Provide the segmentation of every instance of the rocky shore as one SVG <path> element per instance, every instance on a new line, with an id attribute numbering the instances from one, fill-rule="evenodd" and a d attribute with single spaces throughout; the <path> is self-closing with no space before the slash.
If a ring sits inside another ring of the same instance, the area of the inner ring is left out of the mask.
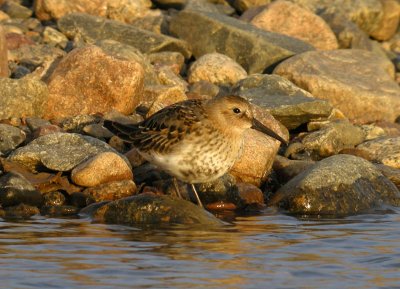
<path id="1" fill-rule="evenodd" d="M 400 204 L 400 1 L 396 0 L 275 0 L 112 0 L 107 1 L 93 0 L 0 0 L 0 219 L 23 219 L 38 215 L 53 217 L 90 216 L 94 221 L 129 225 L 183 223 L 215 226 L 224 223 L 214 216 L 224 212 L 258 211 L 268 207 L 276 207 L 285 212 L 297 215 L 342 216 L 387 210 Z M 290 142 L 286 147 L 253 130 L 247 131 L 242 156 L 228 174 L 214 182 L 196 186 L 208 212 L 190 202 L 194 197 L 185 183 L 178 183 L 185 200 L 175 198 L 171 177 L 145 161 L 132 146 L 125 143 L 102 126 L 104 118 L 128 124 L 139 122 L 162 108 L 179 101 L 196 98 L 211 98 L 223 94 L 239 95 L 253 102 L 256 117 Z"/>

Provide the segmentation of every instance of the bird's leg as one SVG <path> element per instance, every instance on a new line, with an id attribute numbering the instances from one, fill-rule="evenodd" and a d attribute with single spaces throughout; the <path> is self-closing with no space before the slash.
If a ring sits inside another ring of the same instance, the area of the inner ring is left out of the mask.
<path id="1" fill-rule="evenodd" d="M 182 195 L 181 195 L 177 181 L 175 177 L 173 179 L 173 184 L 175 189 L 175 193 L 178 198 L 183 199 Z"/>
<path id="2" fill-rule="evenodd" d="M 195 195 L 197 202 L 197 203 L 201 208 L 205 208 L 204 207 L 201 201 L 195 188 L 194 184 L 191 184 L 192 189 Z"/>

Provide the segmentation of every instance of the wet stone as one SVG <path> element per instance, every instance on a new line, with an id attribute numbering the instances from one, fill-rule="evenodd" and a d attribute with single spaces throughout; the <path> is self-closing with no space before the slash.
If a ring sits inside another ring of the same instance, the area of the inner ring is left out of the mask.
<path id="1" fill-rule="evenodd" d="M 0 155 L 6 155 L 26 140 L 26 134 L 20 129 L 10 125 L 4 124 L 0 124 Z"/>
<path id="2" fill-rule="evenodd" d="M 298 87 L 288 80 L 278 75 L 254 74 L 240 81 L 233 87 L 232 92 L 236 95 L 242 96 L 254 104 L 266 109 L 278 120 L 289 129 L 294 129 L 305 123 L 309 122 L 316 119 L 327 118 L 330 114 L 332 110 L 332 106 L 327 101 L 313 97 L 310 93 Z"/>
<path id="3" fill-rule="evenodd" d="M 269 206 L 278 206 L 294 214 L 317 215 L 348 215 L 371 212 L 386 205 L 400 206 L 400 192 L 392 182 L 380 173 L 380 172 L 375 166 L 364 159 L 348 155 L 336 155 L 318 162 L 307 169 L 292 179 L 277 191 L 269 202 Z"/>
<path id="4" fill-rule="evenodd" d="M 108 144 L 92 137 L 70 133 L 53 133 L 37 138 L 25 146 L 17 149 L 7 158 L 10 160 L 16 162 L 35 172 L 41 167 L 45 167 L 52 170 L 59 171 L 69 171 L 82 162 L 101 152 L 116 152 Z"/>
<path id="5" fill-rule="evenodd" d="M 207 226 L 218 226 L 223 223 L 211 214 L 193 203 L 179 199 L 174 199 L 168 196 L 157 196 L 153 194 L 142 194 L 135 196 L 126 198 L 111 202 L 104 205 L 99 208 L 94 207 L 94 211 L 89 207 L 81 210 L 81 214 L 89 213 L 94 221 L 103 223 L 131 225 L 150 225 L 187 224 Z"/>
<path id="6" fill-rule="evenodd" d="M 391 167 L 400 169 L 400 137 L 390 138 L 384 137 L 365 142 L 357 146 L 357 150 L 367 157 L 369 160 L 383 164 Z"/>
<path id="7" fill-rule="evenodd" d="M 400 190 L 400 169 L 396 168 L 395 168 L 381 164 L 375 164 L 376 168 L 386 177 L 396 185 L 399 190 Z"/>
<path id="8" fill-rule="evenodd" d="M 29 205 L 36 206 L 40 206 L 43 202 L 43 198 L 42 196 L 25 177 L 18 173 L 10 172 L 0 177 L 0 204 L 4 207 L 14 206 L 23 203 Z"/>
<path id="9" fill-rule="evenodd" d="M 273 169 L 276 174 L 278 181 L 282 184 L 284 184 L 294 177 L 306 170 L 315 163 L 315 161 L 307 160 L 292 160 L 282 156 L 278 155 L 277 155 L 274 160 Z"/>
<path id="10" fill-rule="evenodd" d="M 40 210 L 35 206 L 33 206 L 25 204 L 20 204 L 16 206 L 11 206 L 4 209 L 5 213 L 4 218 L 7 219 L 28 219 L 31 217 L 35 215 L 39 215 L 40 214 Z"/>
<path id="11" fill-rule="evenodd" d="M 65 204 L 66 202 L 66 200 L 65 195 L 58 191 L 53 191 L 55 192 L 51 192 L 44 194 L 43 195 L 44 201 L 43 206 L 61 206 Z"/>
<path id="12" fill-rule="evenodd" d="M 77 216 L 79 212 L 79 210 L 77 207 L 73 206 L 62 205 L 60 206 L 43 206 L 40 211 L 42 215 L 53 217 L 60 217 L 73 216 Z"/>
<path id="13" fill-rule="evenodd" d="M 86 205 L 96 202 L 107 201 L 113 201 L 134 195 L 137 190 L 136 184 L 131 180 L 124 180 L 120 181 L 110 182 L 93 187 L 87 188 L 81 193 L 85 196 L 86 201 Z"/>

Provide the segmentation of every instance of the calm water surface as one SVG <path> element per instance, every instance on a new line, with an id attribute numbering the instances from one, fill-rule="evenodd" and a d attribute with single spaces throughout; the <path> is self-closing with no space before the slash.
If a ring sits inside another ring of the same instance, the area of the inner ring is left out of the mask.
<path id="1" fill-rule="evenodd" d="M 254 216 L 237 217 L 231 224 L 219 229 L 195 228 L 177 226 L 163 229 L 133 228 L 122 226 L 95 224 L 86 219 L 37 219 L 21 222 L 0 222 L 0 288 L 216 288 L 400 288 L 400 210 L 387 214 L 363 215 L 341 219 L 301 219 L 270 211 Z"/>

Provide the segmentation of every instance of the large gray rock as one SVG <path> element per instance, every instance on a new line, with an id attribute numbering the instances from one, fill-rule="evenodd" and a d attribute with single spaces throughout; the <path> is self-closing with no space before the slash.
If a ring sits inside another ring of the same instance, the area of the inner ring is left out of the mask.
<path id="1" fill-rule="evenodd" d="M 0 155 L 3 155 L 8 153 L 12 150 L 14 149 L 23 142 L 24 142 L 26 138 L 26 134 L 21 130 L 20 129 L 10 125 L 4 124 L 0 124 Z"/>
<path id="2" fill-rule="evenodd" d="M 370 212 L 385 205 L 400 206 L 400 193 L 396 186 L 379 172 L 374 165 L 364 159 L 349 155 L 335 155 L 316 163 L 292 179 L 277 191 L 268 204 L 278 206 L 292 213 L 299 214 L 322 215 L 345 215 Z"/>
<path id="3" fill-rule="evenodd" d="M 242 96 L 257 105 L 268 110 L 273 116 L 289 129 L 293 129 L 303 124 L 315 119 L 326 118 L 331 114 L 332 107 L 327 101 L 315 98 L 308 92 L 296 86 L 286 79 L 277 75 L 258 74 L 254 74 L 244 79 L 239 81 L 232 91 L 236 95 Z"/>
<path id="4" fill-rule="evenodd" d="M 105 223 L 131 225 L 139 225 L 152 224 L 156 225 L 169 224 L 187 224 L 207 226 L 211 226 L 222 225 L 221 221 L 203 209 L 192 203 L 181 199 L 174 199 L 167 196 L 158 196 L 151 194 L 142 194 L 135 196 L 129 197 L 108 203 L 102 206 L 90 206 L 82 210 L 81 213 L 91 215 L 94 221 Z"/>
<path id="5" fill-rule="evenodd" d="M 116 153 L 117 152 L 106 143 L 92 137 L 71 133 L 52 133 L 54 134 L 45 135 L 38 138 L 23 147 L 19 148 L 9 155 L 8 159 L 14 162 L 21 164 L 34 172 L 44 166 L 48 169 L 56 171 L 69 171 L 82 162 L 90 158 L 99 153 L 111 151 Z"/>
<path id="6" fill-rule="evenodd" d="M 171 20 L 170 28 L 171 32 L 180 38 L 186 40 L 192 47 L 194 56 L 198 58 L 204 54 L 216 52 L 229 56 L 241 65 L 249 74 L 262 72 L 267 68 L 292 55 L 314 49 L 312 46 L 301 41 L 287 36 L 262 30 L 257 28 L 252 25 L 233 18 L 219 14 L 188 10 L 183 10 Z"/>
<path id="7" fill-rule="evenodd" d="M 39 117 L 43 114 L 45 106 L 49 93 L 46 85 L 40 80 L 24 78 L 16 80 L 7 78 L 0 78 L 0 119 L 5 119 L 13 117 L 38 116 Z"/>
<path id="8" fill-rule="evenodd" d="M 97 40 L 108 39 L 114 40 L 137 48 L 143 53 L 151 53 L 163 51 L 174 51 L 182 53 L 187 58 L 191 57 L 191 53 L 186 42 L 172 37 L 158 34 L 145 30 L 140 29 L 133 26 L 116 21 L 80 13 L 72 13 L 62 17 L 58 22 L 59 29 L 70 38 L 78 36 L 86 42 L 93 43 Z"/>
<path id="9" fill-rule="evenodd" d="M 358 123 L 363 123 L 384 120 L 393 122 L 400 114 L 400 88 L 394 80 L 394 66 L 389 60 L 368 51 L 353 49 L 344 49 L 329 51 L 312 51 L 297 55 L 280 63 L 273 72 L 287 78 L 316 97 L 327 100 L 335 107 L 341 110 L 351 120 Z"/>

